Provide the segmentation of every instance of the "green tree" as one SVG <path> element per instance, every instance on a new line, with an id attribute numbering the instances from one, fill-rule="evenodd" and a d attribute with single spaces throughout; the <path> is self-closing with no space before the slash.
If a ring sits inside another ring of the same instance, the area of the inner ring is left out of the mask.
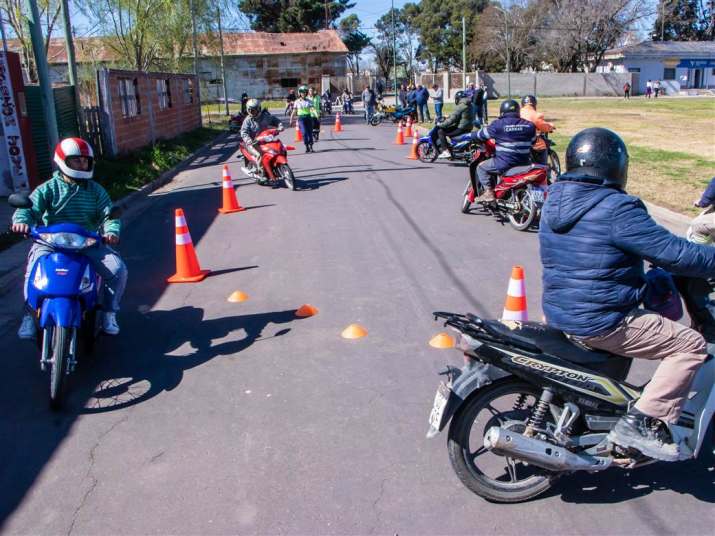
<path id="1" fill-rule="evenodd" d="M 9 24 L 12 34 L 19 40 L 23 63 L 27 67 L 29 76 L 32 81 L 37 81 L 37 76 L 29 31 L 24 14 L 25 0 L 0 0 L 0 15 Z M 44 37 L 45 53 L 47 54 L 53 31 L 57 28 L 61 5 L 60 0 L 38 0 L 38 6 Z"/>
<path id="2" fill-rule="evenodd" d="M 462 17 L 466 17 L 466 31 L 467 43 L 471 42 L 475 25 L 481 12 L 488 6 L 490 0 L 421 0 L 419 7 L 420 14 L 416 17 L 415 24 L 420 36 L 420 53 L 421 59 L 427 60 L 435 67 L 462 66 Z M 472 58 L 468 56 L 468 65 L 472 63 Z"/>
<path id="3" fill-rule="evenodd" d="M 657 14 L 652 35 L 654 41 L 666 40 L 674 40 L 702 41 L 715 39 L 715 24 L 713 20 L 713 3 L 700 0 L 660 0 L 658 5 Z"/>
<path id="4" fill-rule="evenodd" d="M 351 14 L 340 21 L 338 27 L 340 35 L 343 41 L 348 49 L 349 53 L 347 57 L 350 69 L 354 76 L 358 76 L 360 71 L 359 64 L 360 55 L 365 48 L 370 45 L 371 41 L 369 37 L 360 30 L 361 21 L 357 15 Z"/>
<path id="5" fill-rule="evenodd" d="M 328 27 L 334 27 L 334 24 L 346 10 L 354 7 L 356 3 L 346 0 L 239 0 L 238 6 L 240 10 L 249 20 L 252 30 L 270 32 L 313 32 Z"/>

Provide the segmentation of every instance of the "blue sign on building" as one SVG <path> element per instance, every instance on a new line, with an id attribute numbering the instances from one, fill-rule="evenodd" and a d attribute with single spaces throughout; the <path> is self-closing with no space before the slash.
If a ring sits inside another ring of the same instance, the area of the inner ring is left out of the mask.
<path id="1" fill-rule="evenodd" d="M 680 63 L 676 66 L 679 68 L 693 68 L 691 69 L 700 68 L 715 68 L 715 59 L 681 59 Z"/>

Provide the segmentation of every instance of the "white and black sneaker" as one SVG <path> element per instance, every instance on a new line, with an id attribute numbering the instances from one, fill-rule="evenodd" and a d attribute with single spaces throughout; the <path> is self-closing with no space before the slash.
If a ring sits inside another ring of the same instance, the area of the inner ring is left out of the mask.
<path id="1" fill-rule="evenodd" d="M 119 334 L 120 330 L 119 326 L 116 319 L 116 312 L 104 312 L 102 319 L 102 330 L 105 334 L 110 335 L 115 335 Z"/>
<path id="2" fill-rule="evenodd" d="M 621 447 L 634 449 L 651 458 L 663 461 L 677 461 L 681 453 L 678 445 L 674 443 L 665 423 L 632 408 L 627 414 L 620 418 L 608 436 L 608 440 Z"/>

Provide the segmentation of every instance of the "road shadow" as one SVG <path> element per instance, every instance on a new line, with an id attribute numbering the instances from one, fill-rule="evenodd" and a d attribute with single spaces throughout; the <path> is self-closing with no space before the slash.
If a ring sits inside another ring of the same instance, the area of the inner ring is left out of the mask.
<path id="1" fill-rule="evenodd" d="M 208 148 L 198 154 L 184 169 L 196 169 L 206 167 L 214 166 L 226 163 L 231 159 L 232 155 L 238 151 L 240 137 L 237 133 L 225 134 L 222 139 Z"/>
<path id="2" fill-rule="evenodd" d="M 67 413 L 75 415 L 117 411 L 146 401 L 163 392 L 172 390 L 180 384 L 186 371 L 202 365 L 216 358 L 237 359 L 242 357 L 241 353 L 256 342 L 286 335 L 293 328 L 287 327 L 270 331 L 270 327 L 293 323 L 303 319 L 295 316 L 295 310 L 290 310 L 207 319 L 203 309 L 191 306 L 185 306 L 174 310 L 134 311 L 126 315 L 123 323 L 130 332 L 149 329 L 152 334 L 137 350 L 136 342 L 127 337 L 119 344 L 113 357 L 99 360 L 86 367 L 74 379 L 78 387 L 74 388 L 65 409 Z"/>
<path id="3" fill-rule="evenodd" d="M 299 190 L 316 190 L 324 186 L 348 180 L 348 177 L 329 177 L 331 178 L 309 179 L 310 180 L 302 179 L 297 179 L 297 185 Z"/>
<path id="4" fill-rule="evenodd" d="M 646 496 L 656 491 L 671 490 L 677 493 L 690 495 L 701 502 L 715 503 L 715 468 L 712 459 L 706 460 L 702 454 L 698 460 L 674 463 L 659 463 L 628 471 L 617 469 L 610 469 L 604 472 L 591 474 L 584 472 L 562 478 L 549 494 L 560 495 L 564 502 L 579 504 L 614 504 Z"/>
<path id="5" fill-rule="evenodd" d="M 349 147 L 344 147 L 340 148 L 331 148 L 325 149 L 319 148 L 314 151 L 316 153 L 339 152 L 346 151 L 373 151 L 380 150 L 374 147 L 361 147 L 357 148 Z M 334 141 L 339 141 L 338 139 Z"/>

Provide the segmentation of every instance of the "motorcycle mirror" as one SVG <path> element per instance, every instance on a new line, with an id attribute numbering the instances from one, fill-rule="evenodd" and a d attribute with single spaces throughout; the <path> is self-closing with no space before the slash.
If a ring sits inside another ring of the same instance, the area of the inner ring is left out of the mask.
<path id="1" fill-rule="evenodd" d="M 8 204 L 12 207 L 18 209 L 27 209 L 32 208 L 33 205 L 32 201 L 27 193 L 13 193 L 8 198 Z"/>

